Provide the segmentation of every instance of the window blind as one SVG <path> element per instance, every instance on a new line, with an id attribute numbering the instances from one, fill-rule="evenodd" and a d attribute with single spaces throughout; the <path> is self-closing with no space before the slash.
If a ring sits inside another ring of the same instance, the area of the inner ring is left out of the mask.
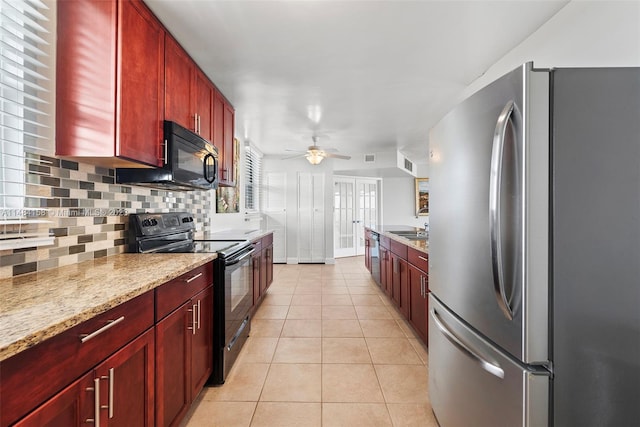
<path id="1" fill-rule="evenodd" d="M 262 174 L 261 165 L 263 154 L 252 144 L 248 142 L 245 146 L 245 209 L 248 214 L 260 213 L 261 192 L 262 188 L 261 177 Z"/>
<path id="2" fill-rule="evenodd" d="M 40 185 L 39 175 L 48 174 L 45 166 L 51 162 L 40 155 L 52 152 L 49 125 L 51 113 L 50 90 L 52 68 L 50 64 L 52 56 L 49 52 L 54 37 L 49 29 L 48 6 L 39 0 L 0 0 L 0 238 L 0 250 L 52 244 L 53 240 L 48 231 L 48 211 L 32 201 L 47 198 L 37 189 Z"/>

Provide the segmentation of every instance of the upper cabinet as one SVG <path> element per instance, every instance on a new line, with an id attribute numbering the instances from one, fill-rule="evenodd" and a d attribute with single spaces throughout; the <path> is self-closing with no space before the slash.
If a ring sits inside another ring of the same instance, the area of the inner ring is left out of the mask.
<path id="1" fill-rule="evenodd" d="M 214 100 L 213 117 L 213 130 L 214 144 L 219 152 L 219 181 L 221 186 L 235 186 L 235 168 L 234 131 L 234 109 L 226 100 L 220 92 L 216 91 Z"/>
<path id="2" fill-rule="evenodd" d="M 164 51 L 165 31 L 160 23 L 142 2 L 137 0 L 115 1 L 86 0 L 58 2 L 57 80 L 56 107 L 56 155 L 109 167 L 162 166 L 161 152 L 164 112 Z"/>
<path id="3" fill-rule="evenodd" d="M 174 121 L 214 143 L 219 153 L 220 186 L 235 186 L 234 109 L 187 53 L 140 0 L 86 0 L 58 2 L 58 15 L 56 122 L 56 155 L 107 167 L 144 167 L 163 166 L 163 120 Z"/>
<path id="4" fill-rule="evenodd" d="M 184 127 L 193 131 L 213 143 L 213 105 L 215 88 L 209 80 L 177 42 L 167 33 L 165 44 L 165 119 L 176 122 Z"/>

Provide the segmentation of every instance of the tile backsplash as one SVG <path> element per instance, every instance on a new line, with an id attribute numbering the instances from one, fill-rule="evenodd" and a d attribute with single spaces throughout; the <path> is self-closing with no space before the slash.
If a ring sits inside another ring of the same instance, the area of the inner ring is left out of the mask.
<path id="1" fill-rule="evenodd" d="M 77 162 L 40 156 L 41 164 L 29 166 L 24 204 L 26 211 L 37 212 L 38 219 L 43 219 L 50 222 L 39 226 L 41 231 L 47 231 L 56 238 L 53 245 L 0 251 L 0 277 L 4 278 L 71 264 L 124 252 L 126 247 L 126 231 L 129 213 L 185 211 L 193 213 L 196 221 L 196 233 L 201 233 L 210 228 L 212 215 L 215 210 L 215 191 L 172 192 L 136 186 L 115 184 L 115 170 Z"/>

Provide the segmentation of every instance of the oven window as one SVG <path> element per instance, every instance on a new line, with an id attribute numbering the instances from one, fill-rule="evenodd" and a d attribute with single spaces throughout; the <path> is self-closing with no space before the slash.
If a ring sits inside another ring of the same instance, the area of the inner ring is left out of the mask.
<path id="1" fill-rule="evenodd" d="M 251 285 L 252 273 L 250 266 L 251 264 L 249 260 L 242 262 L 240 266 L 235 267 L 231 273 L 230 302 L 230 306 L 231 312 L 235 312 L 239 305 L 246 301 L 246 299 L 252 291 Z"/>

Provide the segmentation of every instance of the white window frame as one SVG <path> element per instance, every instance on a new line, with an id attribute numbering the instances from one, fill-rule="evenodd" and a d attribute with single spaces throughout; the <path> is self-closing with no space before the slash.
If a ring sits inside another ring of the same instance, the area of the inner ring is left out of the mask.
<path id="1" fill-rule="evenodd" d="M 55 3 L 36 0 L 0 0 L 0 249 L 12 249 L 53 244 L 53 240 L 48 231 L 48 210 L 37 201 L 48 197 L 33 189 L 40 186 L 38 175 L 42 174 L 35 165 L 46 165 L 52 163 L 40 156 L 53 154 L 53 142 L 52 133 L 55 111 L 53 96 L 55 92 Z"/>
<path id="2" fill-rule="evenodd" d="M 251 142 L 245 143 L 244 168 L 244 173 L 245 207 L 245 211 L 247 215 L 255 214 L 259 214 L 261 210 L 262 180 L 262 161 L 263 155 Z"/>

